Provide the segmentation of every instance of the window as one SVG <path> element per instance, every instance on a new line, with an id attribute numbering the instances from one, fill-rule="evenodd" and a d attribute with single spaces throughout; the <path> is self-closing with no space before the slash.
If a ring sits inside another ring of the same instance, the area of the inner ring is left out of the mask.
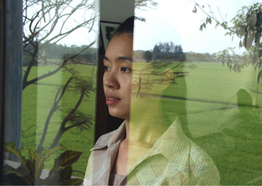
<path id="1" fill-rule="evenodd" d="M 25 0 L 23 1 L 1 1 L 1 27 L 0 76 L 1 106 L 1 156 L 0 179 L 2 184 L 64 184 L 78 185 L 82 184 L 91 148 L 101 135 L 114 130 L 120 126 L 123 120 L 110 115 L 107 107 L 103 88 L 104 58 L 107 46 L 104 39 L 109 39 L 116 29 L 126 18 L 135 15 L 132 64 L 132 82 L 130 114 L 130 121 L 138 125 L 130 129 L 130 136 L 147 142 L 151 140 L 160 143 L 164 133 L 179 123 L 182 132 L 173 131 L 174 136 L 184 134 L 182 138 L 190 141 L 191 147 L 199 150 L 204 158 L 211 159 L 218 171 L 221 185 L 262 185 L 261 154 L 262 138 L 260 134 L 261 128 L 261 107 L 262 103 L 261 76 L 262 61 L 261 54 L 261 1 L 229 1 L 221 0 L 216 2 L 205 0 L 186 1 L 160 0 L 100 0 L 73 0 L 41 1 Z M 137 157 L 142 156 L 144 148 L 132 152 Z M 153 132 L 157 137 L 150 138 Z M 148 123 L 142 129 L 143 123 Z M 130 146 L 130 158 L 132 150 Z"/>

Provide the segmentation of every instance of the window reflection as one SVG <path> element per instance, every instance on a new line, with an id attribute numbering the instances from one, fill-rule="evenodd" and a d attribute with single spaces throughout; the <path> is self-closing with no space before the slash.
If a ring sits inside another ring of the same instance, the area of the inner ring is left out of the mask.
<path id="1" fill-rule="evenodd" d="M 81 185 L 85 167 L 85 163 L 94 140 L 94 133 L 96 74 L 98 19 L 98 2 L 90 0 L 50 1 L 33 1 L 25 0 L 23 3 L 23 59 L 20 64 L 23 64 L 23 72 L 22 87 L 23 91 L 22 104 L 22 121 L 20 123 L 22 136 L 18 143 L 21 144 L 21 148 L 11 140 L 6 140 L 5 151 L 15 155 L 20 162 L 15 162 L 7 156 L 5 161 L 4 184 L 18 184 L 22 185 L 39 184 L 50 184 L 54 185 L 61 184 Z"/>
<path id="2" fill-rule="evenodd" d="M 185 77 L 173 79 L 177 84 L 170 85 L 161 93 L 154 93 L 145 85 L 145 93 L 163 100 L 160 106 L 150 107 L 152 101 L 140 102 L 140 107 L 158 110 L 166 115 L 182 117 L 181 123 L 189 137 L 205 151 L 212 159 L 220 172 L 221 184 L 225 185 L 238 184 L 261 184 L 261 172 L 258 167 L 261 167 L 261 157 L 260 152 L 261 140 L 259 132 L 261 128 L 261 87 L 260 83 L 261 59 L 261 45 L 260 12 L 261 4 L 257 1 L 250 2 L 246 1 L 215 2 L 205 1 L 177 2 L 165 2 L 155 1 L 159 4 L 153 9 L 145 11 L 136 10 L 135 14 L 139 17 L 145 18 L 145 22 L 137 21 L 135 26 L 134 51 L 145 51 L 145 57 L 155 50 L 154 46 L 158 43 L 173 42 L 177 45 L 181 45 L 186 59 L 182 67 Z M 144 62 L 138 61 L 139 65 L 153 64 L 154 60 L 150 61 L 146 57 Z M 148 116 L 148 120 L 153 120 L 154 116 Z M 134 77 L 134 82 L 143 82 L 138 80 Z M 170 66 L 175 65 L 175 62 L 170 62 Z M 167 121 L 169 117 L 164 117 Z M 134 110 L 138 108 L 133 106 Z"/>

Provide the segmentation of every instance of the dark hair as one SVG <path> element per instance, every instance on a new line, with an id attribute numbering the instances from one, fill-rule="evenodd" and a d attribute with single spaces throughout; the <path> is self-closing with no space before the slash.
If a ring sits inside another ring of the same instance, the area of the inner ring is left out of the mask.
<path id="1" fill-rule="evenodd" d="M 133 34 L 134 28 L 134 22 L 135 18 L 136 17 L 132 16 L 128 18 L 127 18 L 116 30 L 113 36 L 116 35 L 120 35 L 125 33 L 129 33 Z"/>

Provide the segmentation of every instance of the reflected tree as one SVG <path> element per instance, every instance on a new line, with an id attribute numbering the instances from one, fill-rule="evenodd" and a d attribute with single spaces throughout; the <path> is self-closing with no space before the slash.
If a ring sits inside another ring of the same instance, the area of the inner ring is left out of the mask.
<path id="1" fill-rule="evenodd" d="M 63 134 L 70 129 L 74 127 L 78 128 L 81 130 L 90 130 L 93 120 L 93 116 L 89 114 L 86 114 L 81 111 L 78 110 L 78 109 L 82 102 L 84 98 L 84 96 L 89 97 L 90 92 L 93 91 L 92 83 L 90 79 L 88 80 L 87 81 L 85 77 L 80 76 L 76 76 L 75 73 L 76 72 L 72 73 L 72 69 L 67 69 L 74 75 L 70 78 L 69 78 L 62 90 L 58 88 L 58 90 L 55 97 L 53 105 L 47 117 L 45 122 L 43 132 L 40 141 L 36 150 L 37 154 L 43 151 L 43 145 L 45 141 L 47 133 L 48 128 L 52 117 L 55 112 L 59 107 L 58 105 L 66 91 L 73 91 L 78 95 L 80 92 L 80 95 L 77 102 L 76 103 L 73 108 L 69 109 L 67 114 L 63 119 L 61 122 L 60 126 L 54 139 L 52 143 L 49 148 L 51 149 L 57 146 L 60 139 Z M 70 88 L 69 85 L 71 82 L 72 86 Z"/>
<path id="2" fill-rule="evenodd" d="M 95 22 L 97 18 L 97 15 L 95 9 L 95 1 L 91 0 L 44 0 L 25 0 L 23 3 L 23 24 L 24 28 L 23 37 L 23 42 L 24 60 L 27 60 L 23 78 L 23 90 L 30 85 L 35 83 L 43 79 L 51 76 L 63 69 L 72 72 L 66 68 L 66 64 L 75 64 L 79 63 L 78 59 L 80 55 L 88 50 L 94 45 L 95 41 L 91 41 L 90 44 L 83 47 L 75 53 L 61 56 L 60 63 L 54 62 L 53 59 L 44 52 L 57 45 L 57 43 L 79 29 L 84 28 L 86 29 L 87 33 L 92 31 Z M 47 131 L 51 117 L 58 108 L 58 104 L 67 89 L 69 82 L 74 83 L 74 85 L 79 87 L 79 83 L 82 83 L 82 89 L 76 89 L 81 95 L 73 112 L 74 113 L 75 114 L 79 112 L 77 110 L 82 101 L 84 96 L 88 96 L 86 92 L 93 91 L 92 82 L 88 81 L 89 82 L 84 81 L 84 77 L 80 82 L 81 77 L 77 77 L 76 72 L 73 72 L 74 81 L 68 80 L 62 91 L 58 90 L 52 109 L 50 111 L 45 123 L 43 134 L 37 151 L 39 152 L 45 139 L 45 128 Z M 32 67 L 37 65 L 41 61 L 45 64 L 58 65 L 55 69 L 38 76 L 29 79 L 29 76 L 32 70 Z M 77 116 L 73 118 L 83 116 L 83 113 Z M 81 122 L 83 126 L 88 122 Z M 69 111 L 69 115 L 73 113 Z M 73 126 L 79 126 L 79 124 Z M 57 145 L 58 142 L 54 143 Z"/>
<path id="3" fill-rule="evenodd" d="M 95 9 L 95 1 L 91 0 L 43 0 L 25 0 L 23 3 L 23 24 L 24 28 L 23 37 L 23 42 L 24 60 L 27 60 L 23 78 L 23 90 L 30 85 L 35 83 L 43 79 L 51 76 L 63 69 L 69 72 L 73 75 L 67 82 L 62 89 L 62 91 L 59 89 L 55 97 L 54 103 L 47 117 L 40 142 L 36 150 L 39 154 L 43 150 L 43 146 L 50 121 L 55 111 L 59 108 L 58 104 L 64 95 L 65 91 L 69 89 L 69 83 L 74 84 L 70 87 L 75 87 L 74 91 L 81 96 L 75 106 L 69 111 L 67 116 L 63 120 L 62 124 L 54 141 L 51 148 L 57 145 L 59 140 L 64 132 L 74 127 L 89 129 L 91 123 L 92 117 L 81 113 L 78 109 L 85 95 L 87 98 L 93 89 L 92 82 L 85 77 L 81 77 L 69 67 L 66 67 L 67 64 L 76 64 L 80 63 L 79 56 L 94 45 L 95 41 L 91 41 L 90 44 L 82 47 L 73 54 L 67 54 L 61 57 L 59 64 L 55 63 L 52 58 L 44 52 L 53 47 L 58 46 L 57 43 L 77 30 L 83 28 L 87 29 L 87 33 L 93 31 L 93 27 L 97 18 L 97 15 Z M 39 76 L 34 77 L 29 80 L 29 76 L 32 70 L 32 67 L 37 65 L 40 61 L 44 64 L 50 64 L 58 66 L 53 70 L 51 70 Z M 71 122 L 72 124 L 67 127 L 64 125 Z M 72 46 L 73 50 L 77 46 Z"/>
<path id="4" fill-rule="evenodd" d="M 144 51 L 143 54 L 143 58 L 148 62 L 152 60 L 152 52 L 148 50 L 146 51 Z"/>
<path id="5" fill-rule="evenodd" d="M 185 55 L 185 53 L 184 53 L 181 45 L 175 45 L 172 41 L 170 42 L 161 42 L 155 45 L 152 52 L 152 58 L 153 60 L 162 59 L 166 59 L 180 61 L 184 61 L 186 60 Z"/>
<path id="6" fill-rule="evenodd" d="M 50 46 L 54 44 L 71 34 L 78 29 L 82 28 L 86 28 L 90 33 L 92 30 L 97 16 L 94 9 L 94 1 L 86 0 L 46 0 L 48 1 L 40 0 L 24 0 L 23 3 L 23 24 L 24 28 L 23 37 L 23 43 L 24 55 L 27 56 L 28 64 L 24 73 L 23 80 L 23 89 L 32 84 L 40 80 L 50 76 L 56 73 L 63 68 L 65 64 L 69 61 L 69 57 L 61 61 L 57 68 L 42 75 L 29 80 L 29 75 L 33 66 L 41 60 L 45 61 L 47 60 L 43 53 L 39 53 L 40 49 L 42 51 Z M 92 41 L 84 50 L 82 50 L 79 54 L 85 50 L 91 47 L 96 41 Z M 79 16 L 79 11 L 81 11 L 83 16 Z M 70 58 L 77 57 L 75 56 L 70 56 Z"/>
<path id="7" fill-rule="evenodd" d="M 92 31 L 98 17 L 95 10 L 95 0 L 23 0 L 23 24 L 24 28 L 23 35 L 23 57 L 24 65 L 23 90 L 29 86 L 41 80 L 51 76 L 63 69 L 72 75 L 67 81 L 63 87 L 58 89 L 52 106 L 46 119 L 40 141 L 35 151 L 29 149 L 30 153 L 30 168 L 39 167 L 37 170 L 33 169 L 28 172 L 28 177 L 33 178 L 25 182 L 28 184 L 36 184 L 44 180 L 38 180 L 44 166 L 44 160 L 50 155 L 45 155 L 45 151 L 51 151 L 56 148 L 62 135 L 70 129 L 75 128 L 89 130 L 94 118 L 90 115 L 82 112 L 78 109 L 85 97 L 89 98 L 90 92 L 94 90 L 93 84 L 93 80 L 87 77 L 83 77 L 73 70 L 74 64 L 81 64 L 81 55 L 84 54 L 87 56 L 88 50 L 94 51 L 93 46 L 96 41 L 94 40 L 87 45 L 79 47 L 74 46 L 70 47 L 77 50 L 69 54 L 66 50 L 64 54 L 60 59 L 50 56 L 46 52 L 50 51 L 50 48 L 60 46 L 56 44 L 78 30 L 84 28 L 87 34 Z M 50 122 L 53 115 L 60 108 L 59 103 L 67 91 L 72 91 L 79 97 L 74 106 L 66 112 L 66 116 L 62 119 L 61 124 L 53 141 L 47 148 L 44 144 L 49 126 L 53 122 Z M 66 151 L 57 159 L 63 159 L 63 154 L 67 153 L 65 159 L 72 159 L 74 155 L 71 153 L 78 153 L 78 158 L 65 167 L 57 163 L 50 172 L 49 177 L 45 180 L 49 184 L 74 184 L 81 184 L 82 180 L 77 183 L 73 183 L 70 179 L 72 172 L 72 168 L 71 164 L 76 162 L 82 153 L 75 151 Z M 37 75 L 33 77 L 34 73 L 33 66 L 37 66 L 40 62 L 44 65 L 53 65 L 55 68 L 41 75 Z M 27 164 L 20 166 L 18 170 L 11 170 L 19 177 L 23 177 L 23 171 L 28 169 Z M 17 157 L 21 157 L 21 153 L 12 146 L 10 153 L 14 152 Z M 67 175 L 62 179 L 68 179 L 67 181 L 60 179 L 60 174 Z M 39 165 L 38 159 L 45 156 Z M 9 175 L 10 171 L 7 170 L 4 174 Z"/>
<path id="8" fill-rule="evenodd" d="M 215 13 L 212 9 L 210 5 L 208 5 L 208 11 L 205 6 L 198 4 L 195 0 L 195 5 L 192 13 L 197 13 L 198 9 L 205 13 L 207 17 L 203 21 L 200 26 L 200 30 L 206 29 L 207 25 L 214 23 L 216 27 L 222 27 L 226 31 L 225 35 L 230 35 L 234 40 L 234 37 L 240 38 L 239 47 L 245 47 L 247 51 L 240 55 L 236 54 L 234 50 L 235 48 L 230 47 L 221 51 L 217 52 L 217 60 L 221 60 L 223 64 L 226 63 L 230 70 L 234 70 L 236 72 L 241 72 L 241 68 L 242 69 L 252 64 L 259 72 L 257 79 L 258 84 L 262 76 L 262 44 L 260 40 L 261 36 L 262 28 L 262 3 L 255 3 L 250 6 L 243 6 L 237 13 L 230 22 L 226 21 L 225 17 L 223 17 L 219 10 L 220 18 L 217 17 Z"/>

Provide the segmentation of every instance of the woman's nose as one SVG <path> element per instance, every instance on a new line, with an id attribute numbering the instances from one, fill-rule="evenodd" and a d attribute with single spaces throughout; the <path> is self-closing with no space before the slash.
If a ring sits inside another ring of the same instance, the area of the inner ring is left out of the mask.
<path id="1" fill-rule="evenodd" d="M 104 86 L 106 86 L 108 88 L 115 89 L 119 89 L 120 86 L 119 83 L 117 76 L 117 74 L 113 71 L 111 72 L 105 72 L 103 79 L 104 79 Z"/>

